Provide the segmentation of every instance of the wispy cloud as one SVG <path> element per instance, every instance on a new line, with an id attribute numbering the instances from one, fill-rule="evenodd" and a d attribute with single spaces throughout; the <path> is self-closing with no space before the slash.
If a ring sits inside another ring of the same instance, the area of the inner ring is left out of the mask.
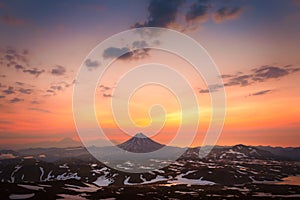
<path id="1" fill-rule="evenodd" d="M 10 100 L 9 99 L 9 103 L 16 103 L 24 101 L 24 99 L 18 98 L 16 97 L 14 98 Z"/>
<path id="2" fill-rule="evenodd" d="M 46 71 L 42 69 L 32 68 L 34 69 L 27 69 L 23 70 L 24 73 L 28 73 L 37 77 L 41 75 L 40 74 L 44 73 Z"/>
<path id="3" fill-rule="evenodd" d="M 26 67 L 21 66 L 23 65 L 17 64 L 14 66 L 16 70 L 22 70 Z"/>
<path id="4" fill-rule="evenodd" d="M 215 22 L 222 22 L 228 20 L 232 20 L 238 18 L 242 13 L 243 9 L 240 7 L 235 7 L 233 8 L 226 6 L 219 9 L 213 14 L 213 18 Z"/>
<path id="5" fill-rule="evenodd" d="M 149 15 L 147 20 L 141 23 L 136 23 L 135 22 L 134 27 L 167 27 L 172 23 L 175 21 L 178 11 L 179 6 L 185 1 L 181 0 L 174 0 L 170 1 L 158 0 L 151 0 L 148 6 L 148 9 Z"/>
<path id="6" fill-rule="evenodd" d="M 106 97 L 112 97 L 112 95 L 110 94 L 105 94 L 105 93 L 101 96 Z"/>
<path id="7" fill-rule="evenodd" d="M 258 68 L 254 68 L 249 71 L 251 72 L 239 72 L 235 74 L 226 74 L 221 76 L 224 82 L 224 86 L 226 87 L 234 86 L 238 86 L 243 87 L 262 82 L 266 82 L 266 81 L 274 79 L 278 79 L 300 71 L 300 67 L 295 67 L 291 65 L 281 66 L 283 67 L 277 66 L 275 66 L 265 65 Z M 215 92 L 219 89 L 223 87 L 223 86 L 217 85 L 211 85 L 206 89 L 202 89 L 198 92 L 203 93 Z M 270 91 L 265 90 L 263 94 L 270 92 Z M 260 93 L 256 94 L 255 93 L 251 95 L 260 95 Z"/>
<path id="8" fill-rule="evenodd" d="M 30 110 L 44 113 L 51 113 L 51 111 L 45 109 L 37 108 L 28 108 L 28 110 Z"/>
<path id="9" fill-rule="evenodd" d="M 34 100 L 29 102 L 32 104 L 40 104 L 40 102 L 36 100 Z"/>
<path id="10" fill-rule="evenodd" d="M 114 47 L 108 47 L 110 48 L 105 49 L 103 54 L 103 58 L 107 59 L 108 58 L 117 58 L 119 57 L 121 59 L 126 59 L 130 57 L 132 53 L 131 53 L 129 48 L 127 47 L 120 48 Z"/>
<path id="11" fill-rule="evenodd" d="M 99 61 L 95 60 L 94 61 L 90 59 L 87 59 L 85 62 L 86 67 L 90 70 L 91 70 L 100 66 L 101 64 Z"/>
<path id="12" fill-rule="evenodd" d="M 274 66 L 266 65 L 258 68 L 251 69 L 251 73 L 243 73 L 241 72 L 237 74 L 227 75 L 225 79 L 225 86 L 235 86 L 233 85 L 246 86 L 255 83 L 260 82 L 264 82 L 271 79 L 277 79 L 297 72 L 300 71 L 300 68 L 291 66 L 284 66 L 282 67 L 278 66 Z"/>
<path id="13" fill-rule="evenodd" d="M 212 6 L 206 1 L 196 1 L 191 5 L 189 9 L 185 15 L 185 20 L 188 22 L 200 20 L 203 21 L 207 19 L 208 18 L 208 14 L 209 8 Z"/>
<path id="14" fill-rule="evenodd" d="M 232 20 L 240 17 L 244 10 L 242 7 L 233 6 L 229 1 L 224 2 L 227 5 L 217 3 L 211 0 L 196 0 L 192 1 L 176 0 L 169 1 L 155 0 L 150 0 L 148 7 L 148 18 L 143 22 L 137 22 L 132 26 L 136 28 L 141 27 L 170 27 L 178 29 L 182 31 L 187 31 L 194 30 L 200 28 L 199 23 L 203 23 L 207 21 L 210 17 L 216 22 L 222 22 L 228 20 Z"/>
<path id="15" fill-rule="evenodd" d="M 215 85 L 210 85 L 209 84 L 208 89 L 201 89 L 200 88 L 199 93 L 208 93 L 217 92 L 221 87 L 222 89 L 223 85 L 213 84 Z"/>
<path id="16" fill-rule="evenodd" d="M 27 49 L 19 50 L 16 49 L 11 47 L 8 47 L 0 49 L 0 59 L 2 62 L 2 64 L 7 66 L 8 67 L 15 67 L 15 69 L 23 69 L 28 66 L 28 53 L 29 51 Z"/>
<path id="17" fill-rule="evenodd" d="M 26 88 L 20 88 L 18 91 L 23 94 L 30 94 L 34 91 L 32 89 Z"/>
<path id="18" fill-rule="evenodd" d="M 261 90 L 263 91 L 256 92 L 249 95 L 250 96 L 255 96 L 264 95 L 271 92 L 273 90 Z"/>
<path id="19" fill-rule="evenodd" d="M 73 81 L 72 83 L 68 83 L 64 81 L 60 81 L 60 82 L 51 83 L 51 84 L 47 90 L 46 89 L 46 93 L 53 95 L 59 94 L 57 93 L 65 90 L 65 89 L 70 87 L 70 86 L 76 82 Z"/>
<path id="20" fill-rule="evenodd" d="M 116 58 L 124 60 L 135 60 L 144 58 L 148 56 L 149 56 L 149 51 L 150 49 L 146 47 L 150 47 L 149 46 L 146 41 L 142 41 L 144 40 L 140 41 L 135 41 L 128 47 L 124 47 L 120 48 L 116 47 L 110 47 L 104 50 L 103 57 L 104 59 L 111 58 Z"/>
<path id="21" fill-rule="evenodd" d="M 101 88 L 101 91 L 104 91 L 111 90 L 111 87 L 103 85 L 100 85 L 99 88 Z"/>
<path id="22" fill-rule="evenodd" d="M 65 74 L 66 70 L 65 67 L 59 65 L 55 66 L 51 71 L 51 74 L 54 75 L 60 76 Z"/>
<path id="23" fill-rule="evenodd" d="M 10 86 L 5 90 L 2 90 L 2 93 L 7 95 L 15 93 L 14 88 Z"/>

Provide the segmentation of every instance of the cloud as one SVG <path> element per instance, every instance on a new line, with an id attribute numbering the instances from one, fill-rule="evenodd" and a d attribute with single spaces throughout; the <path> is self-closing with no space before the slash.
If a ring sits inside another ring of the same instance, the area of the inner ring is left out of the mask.
<path id="1" fill-rule="evenodd" d="M 251 74 L 249 75 L 241 75 L 230 78 L 229 81 L 224 84 L 224 86 L 233 86 L 235 85 L 246 86 L 251 84 L 251 80 L 249 79 L 253 76 Z"/>
<path id="2" fill-rule="evenodd" d="M 66 69 L 62 66 L 58 65 L 56 66 L 51 70 L 51 74 L 54 75 L 61 76 L 59 75 L 64 75 L 66 71 Z"/>
<path id="3" fill-rule="evenodd" d="M 53 90 L 57 90 L 59 91 L 63 90 L 63 87 L 59 85 L 54 85 L 49 87 Z"/>
<path id="4" fill-rule="evenodd" d="M 106 97 L 112 97 L 112 95 L 110 94 L 105 94 L 105 93 L 101 96 Z"/>
<path id="5" fill-rule="evenodd" d="M 20 93 L 25 94 L 30 94 L 34 91 L 31 89 L 20 88 L 19 91 Z"/>
<path id="6" fill-rule="evenodd" d="M 230 78 L 234 76 L 235 75 L 225 74 L 220 76 L 222 77 L 220 78 Z"/>
<path id="7" fill-rule="evenodd" d="M 133 26 L 137 28 L 140 27 L 167 27 L 175 21 L 176 19 L 179 6 L 185 1 L 181 0 L 174 0 L 170 1 L 162 0 L 151 0 L 148 6 L 148 10 L 149 14 L 148 18 L 145 22 L 141 23 L 137 23 Z"/>
<path id="8" fill-rule="evenodd" d="M 222 80 L 223 79 L 225 87 L 236 86 L 244 87 L 249 85 L 267 81 L 271 79 L 277 79 L 300 71 L 300 67 L 295 67 L 291 65 L 287 65 L 282 67 L 277 66 L 273 66 L 265 65 L 258 68 L 255 68 L 251 69 L 249 73 L 239 72 L 235 74 L 229 74 L 221 75 Z M 200 89 L 199 93 L 206 93 L 215 92 L 224 86 L 219 85 L 215 84 L 217 85 L 211 85 L 206 89 Z M 265 94 L 271 91 L 267 90 L 266 90 L 251 94 L 252 95 L 260 95 Z"/>
<path id="9" fill-rule="evenodd" d="M 14 88 L 10 86 L 5 90 L 2 90 L 2 94 L 3 93 L 7 95 L 15 93 Z"/>
<path id="10" fill-rule="evenodd" d="M 17 97 L 14 98 L 10 100 L 9 99 L 9 103 L 15 103 L 19 102 L 24 101 L 24 99 L 16 98 Z"/>
<path id="11" fill-rule="evenodd" d="M 258 81 L 259 80 L 274 78 L 277 78 L 288 75 L 292 70 L 287 69 L 289 68 L 282 68 L 271 66 L 263 66 L 258 69 L 256 69 L 254 70 L 255 74 L 254 74 Z M 296 71 L 299 69 L 295 69 Z"/>
<path id="12" fill-rule="evenodd" d="M 266 94 L 272 91 L 273 90 L 261 90 L 263 91 L 256 92 L 249 95 L 250 96 L 257 96 Z"/>
<path id="13" fill-rule="evenodd" d="M 5 66 L 9 67 L 13 66 L 17 71 L 19 71 L 33 75 L 34 75 L 37 77 L 41 74 L 45 72 L 45 70 L 36 68 L 29 68 L 29 61 L 28 54 L 29 56 L 29 51 L 28 49 L 24 49 L 18 50 L 14 48 L 10 47 L 5 47 L 7 48 L 0 49 L 0 59 L 3 65 L 7 65 Z"/>
<path id="14" fill-rule="evenodd" d="M 69 87 L 76 82 L 72 81 L 72 83 L 68 83 L 64 81 L 60 81 L 62 82 L 51 83 L 51 85 L 49 87 L 46 91 L 46 94 L 47 92 L 49 96 L 49 93 L 53 95 L 56 95 L 58 91 L 59 92 L 64 91 L 65 89 Z"/>
<path id="15" fill-rule="evenodd" d="M 112 88 L 104 85 L 101 85 L 98 87 L 102 89 L 102 91 L 106 91 L 111 89 Z"/>
<path id="16" fill-rule="evenodd" d="M 32 68 L 34 69 L 27 69 L 23 70 L 24 73 L 28 73 L 32 75 L 35 75 L 37 77 L 41 74 L 45 72 L 45 70 L 40 70 L 36 68 Z"/>
<path id="17" fill-rule="evenodd" d="M 208 15 L 208 11 L 211 6 L 205 1 L 199 0 L 198 1 L 192 4 L 189 9 L 185 15 L 185 20 L 188 22 L 196 20 L 202 20 L 207 19 Z"/>
<path id="18" fill-rule="evenodd" d="M 213 14 L 213 18 L 215 22 L 222 22 L 228 20 L 232 20 L 238 18 L 241 14 L 243 10 L 241 7 L 229 8 L 231 7 L 223 7 L 219 9 Z"/>
<path id="19" fill-rule="evenodd" d="M 114 88 L 112 87 L 111 87 L 103 85 L 99 85 L 99 94 L 103 96 L 104 97 L 112 97 L 112 95 L 108 93 L 111 93 L 111 90 Z"/>
<path id="20" fill-rule="evenodd" d="M 100 66 L 100 62 L 96 61 L 97 60 L 93 61 L 91 59 L 87 59 L 85 62 L 86 67 L 90 70 L 96 68 Z"/>
<path id="21" fill-rule="evenodd" d="M 55 91 L 53 90 L 48 89 L 48 90 L 45 91 L 48 93 L 55 93 Z"/>
<path id="22" fill-rule="evenodd" d="M 7 48 L 0 49 L 0 53 L 1 55 L 0 60 L 2 60 L 2 64 L 7 66 L 8 67 L 13 66 L 17 69 L 21 69 L 20 68 L 24 69 L 26 65 L 27 67 L 28 65 L 28 50 L 24 49 L 22 50 L 18 50 L 11 47 L 5 47 Z M 19 66 L 16 65 L 21 65 Z"/>
<path id="23" fill-rule="evenodd" d="M 264 82 L 271 79 L 277 79 L 297 72 L 300 71 L 300 68 L 291 66 L 292 65 L 280 67 L 278 66 L 272 66 L 266 65 L 258 68 L 251 69 L 251 73 L 245 73 L 241 72 L 237 74 L 222 76 L 225 80 L 224 86 L 237 86 L 235 85 L 244 86 L 248 86 L 248 85 L 260 82 Z"/>
<path id="24" fill-rule="evenodd" d="M 28 110 L 30 110 L 44 113 L 51 113 L 51 111 L 45 109 L 35 108 L 28 108 Z"/>
<path id="25" fill-rule="evenodd" d="M 2 16 L 0 19 L 0 22 L 6 25 L 11 26 L 22 26 L 27 24 L 27 22 L 25 20 L 18 18 L 15 17 L 10 15 L 4 15 L 6 16 Z"/>
<path id="26" fill-rule="evenodd" d="M 145 27 L 165 27 L 178 29 L 181 31 L 191 31 L 198 29 L 200 26 L 195 22 L 204 22 L 211 17 L 216 22 L 222 22 L 226 20 L 231 20 L 236 18 L 240 16 L 244 9 L 241 7 L 233 7 L 230 1 L 224 1 L 226 6 L 223 5 L 211 0 L 195 0 L 191 1 L 179 0 L 151 0 L 148 5 L 147 9 L 149 13 L 147 19 L 143 22 L 139 22 L 135 23 L 132 27 L 136 28 Z"/>
<path id="27" fill-rule="evenodd" d="M 1 99 L 6 97 L 7 96 L 1 95 L 0 98 Z"/>
<path id="28" fill-rule="evenodd" d="M 129 58 L 132 54 L 132 52 L 130 52 L 130 49 L 126 47 L 120 48 L 112 47 L 108 47 L 110 48 L 105 49 L 103 55 L 103 56 L 105 59 L 110 58 L 116 58 L 125 59 Z"/>
<path id="29" fill-rule="evenodd" d="M 23 70 L 24 68 L 22 65 L 18 64 L 16 64 L 15 67 L 16 70 Z"/>
<path id="30" fill-rule="evenodd" d="M 135 41 L 132 43 L 132 47 L 135 49 L 140 48 L 145 48 L 149 46 L 146 41 L 142 40 L 143 41 Z"/>
<path id="31" fill-rule="evenodd" d="M 32 104 L 40 104 L 40 102 L 35 100 L 29 102 Z"/>
<path id="32" fill-rule="evenodd" d="M 223 88 L 223 85 L 215 84 L 211 85 L 210 86 L 209 84 L 208 89 L 200 89 L 199 93 L 209 93 L 216 92 L 221 88 Z"/>
<path id="33" fill-rule="evenodd" d="M 124 60 L 135 60 L 144 58 L 148 56 L 149 56 L 149 54 L 150 48 L 146 48 L 149 47 L 149 46 L 146 41 L 140 40 L 142 41 L 135 41 L 129 46 L 131 47 L 124 47 L 120 48 L 114 47 L 110 47 L 104 50 L 103 56 L 105 59 L 110 58 L 118 58 Z"/>
<path id="34" fill-rule="evenodd" d="M 22 86 L 26 84 L 22 82 L 17 82 L 19 81 L 15 82 L 17 85 Z"/>

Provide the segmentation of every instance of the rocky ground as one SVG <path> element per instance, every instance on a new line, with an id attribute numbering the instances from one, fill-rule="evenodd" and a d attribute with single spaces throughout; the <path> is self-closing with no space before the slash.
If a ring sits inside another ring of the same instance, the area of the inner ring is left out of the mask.
<path id="1" fill-rule="evenodd" d="M 300 162 L 296 160 L 286 159 L 277 156 L 268 151 L 262 150 L 258 148 L 241 145 L 231 147 L 216 147 L 207 157 L 200 159 L 198 155 L 199 148 L 189 149 L 181 158 L 164 168 L 143 173 L 128 173 L 110 168 L 95 159 L 82 147 L 59 149 L 29 149 L 17 152 L 11 151 L 2 151 L 0 163 L 0 199 L 95 199 L 200 199 L 234 199 L 238 198 L 242 199 L 289 198 L 300 198 L 300 184 L 280 182 L 286 177 L 296 176 L 300 174 Z M 133 167 L 134 163 L 125 162 L 117 166 L 121 169 Z M 162 160 L 154 159 L 150 162 L 165 162 Z"/>

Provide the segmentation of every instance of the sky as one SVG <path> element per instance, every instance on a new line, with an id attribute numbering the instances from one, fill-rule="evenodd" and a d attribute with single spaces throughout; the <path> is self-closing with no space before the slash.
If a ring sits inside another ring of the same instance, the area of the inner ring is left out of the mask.
<path id="1" fill-rule="evenodd" d="M 72 106 L 73 88 L 79 83 L 75 80 L 81 65 L 92 73 L 101 67 L 97 62 L 87 59 L 87 55 L 100 43 L 114 34 L 134 28 L 149 27 L 159 27 L 172 29 L 188 35 L 204 47 L 220 70 L 226 93 L 226 117 L 223 130 L 217 144 L 223 145 L 245 144 L 249 145 L 300 146 L 300 78 L 300 38 L 300 1 L 296 0 L 251 1 L 225 0 L 221 1 L 211 0 L 184 0 L 164 1 L 160 0 L 88 1 L 71 0 L 59 1 L 40 1 L 36 0 L 18 1 L 0 1 L 0 147 L 8 144 L 16 145 L 46 141 L 58 141 L 66 137 L 79 140 L 73 116 Z M 179 71 L 189 80 L 198 101 L 201 115 L 199 119 L 190 118 L 190 123 L 196 121 L 200 123 L 196 136 L 191 146 L 201 145 L 210 121 L 211 113 L 210 94 L 221 89 L 218 85 L 205 85 L 202 79 L 186 61 L 169 53 L 157 50 L 145 50 L 137 57 L 133 55 L 121 58 L 114 62 L 98 83 L 95 95 L 95 111 L 99 124 L 111 140 L 117 143 L 123 142 L 138 132 L 143 132 L 157 141 L 166 144 L 173 138 L 181 122 L 179 101 L 173 93 L 158 85 L 150 85 L 139 88 L 131 97 L 128 107 L 132 120 L 136 126 L 128 129 L 130 133 L 123 133 L 114 120 L 110 106 L 111 102 L 117 99 L 113 94 L 117 86 L 117 80 L 127 71 L 140 64 L 156 62 L 170 66 Z M 164 107 L 165 117 L 159 110 L 149 114 L 149 109 L 158 103 Z M 110 48 L 104 56 L 108 57 L 114 52 Z M 96 141 L 104 138 L 88 138 Z M 191 107 L 189 112 L 194 112 L 196 108 Z M 161 120 L 165 120 L 165 125 L 161 126 Z M 124 122 L 122 126 L 129 126 Z"/>

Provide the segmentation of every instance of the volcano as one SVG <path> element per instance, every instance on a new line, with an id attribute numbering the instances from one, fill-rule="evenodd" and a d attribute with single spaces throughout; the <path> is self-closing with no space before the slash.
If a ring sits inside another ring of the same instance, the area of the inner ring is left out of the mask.
<path id="1" fill-rule="evenodd" d="M 135 136 L 123 143 L 118 145 L 118 147 L 122 148 L 123 150 L 135 153 L 146 153 L 155 151 L 165 146 L 165 145 L 159 143 L 151 139 L 142 133 L 137 133 Z"/>

